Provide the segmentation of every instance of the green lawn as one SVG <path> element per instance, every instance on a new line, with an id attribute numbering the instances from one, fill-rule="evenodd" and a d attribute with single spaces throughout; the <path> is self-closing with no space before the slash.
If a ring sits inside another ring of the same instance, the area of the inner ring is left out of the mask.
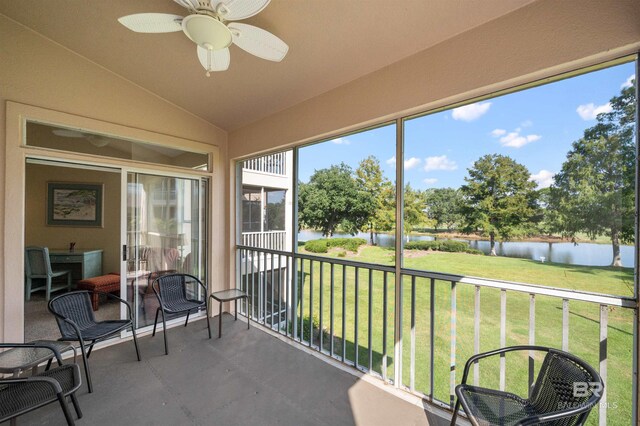
<path id="1" fill-rule="evenodd" d="M 405 268 L 427 270 L 529 283 L 595 292 L 631 295 L 633 291 L 633 269 L 588 267 L 537 262 L 520 259 L 451 253 L 430 253 L 426 255 L 405 257 Z M 630 309 L 610 308 L 608 334 L 608 423 L 613 424 L 629 424 L 631 412 L 631 375 L 633 328 L 633 313 Z M 445 402 L 449 402 L 450 366 L 451 282 L 435 281 L 435 312 L 434 397 Z M 570 333 L 569 350 L 597 368 L 599 352 L 599 306 L 592 303 L 570 301 Z M 429 394 L 430 337 L 429 332 L 430 280 L 419 278 L 415 280 L 415 390 Z M 345 282 L 345 337 L 347 358 L 353 360 L 355 356 L 355 336 L 356 274 L 354 268 L 347 268 L 344 278 L 342 266 L 334 266 L 334 331 L 336 352 L 341 355 L 343 287 Z M 456 383 L 460 381 L 465 360 L 473 354 L 474 336 L 474 286 L 457 284 Z M 321 290 L 319 262 L 313 263 L 313 305 L 310 312 L 311 275 L 309 261 L 304 261 L 303 317 L 320 319 L 320 292 L 323 297 L 322 328 L 328 333 L 330 326 L 330 265 L 324 264 Z M 552 297 L 536 296 L 536 343 L 561 348 L 562 318 L 562 301 Z M 481 352 L 499 347 L 500 313 L 500 291 L 483 287 L 481 294 Z M 507 345 L 528 343 L 529 295 L 509 291 L 507 298 Z M 373 369 L 381 374 L 383 347 L 383 272 L 374 272 L 371 276 L 371 293 Z M 368 367 L 369 270 L 360 268 L 358 275 L 358 360 L 361 365 Z M 411 322 L 411 279 L 405 278 L 403 286 L 403 365 L 402 384 L 410 386 Z M 526 396 L 527 382 L 527 354 L 507 356 L 507 389 Z M 388 375 L 393 378 L 394 273 L 388 273 L 387 312 L 387 335 Z M 347 255 L 346 259 L 385 265 L 393 265 L 393 251 L 375 247 L 363 247 L 357 255 Z M 490 387 L 498 387 L 498 359 L 481 364 L 480 385 Z M 590 416 L 589 424 L 597 424 L 598 413 L 596 408 Z M 329 339 L 325 338 L 324 348 L 329 350 Z M 305 329 L 310 323 L 305 319 Z"/>

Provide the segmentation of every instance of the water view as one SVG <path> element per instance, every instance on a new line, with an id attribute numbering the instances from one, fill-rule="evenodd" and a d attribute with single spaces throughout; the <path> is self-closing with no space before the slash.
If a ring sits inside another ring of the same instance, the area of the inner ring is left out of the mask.
<path id="1" fill-rule="evenodd" d="M 505 242 L 496 244 L 496 252 L 500 256 L 528 259 L 549 262 L 589 266 L 610 266 L 612 257 L 612 248 L 610 244 L 601 244 L 580 242 L 576 244 L 569 242 L 550 243 L 544 242 Z M 621 246 L 621 256 L 623 267 L 634 267 L 634 246 Z M 395 243 L 395 234 L 376 234 L 374 238 L 375 243 L 382 247 L 393 247 Z M 483 240 L 461 240 L 469 243 L 470 247 L 481 251 L 487 255 L 490 250 L 490 242 Z M 305 241 L 323 238 L 321 232 L 306 230 L 298 232 L 298 241 Z M 433 236 L 417 235 L 410 235 L 406 241 L 435 240 Z M 369 234 L 360 232 L 355 236 L 369 241 Z M 342 233 L 335 233 L 333 237 L 352 237 L 351 235 Z"/>

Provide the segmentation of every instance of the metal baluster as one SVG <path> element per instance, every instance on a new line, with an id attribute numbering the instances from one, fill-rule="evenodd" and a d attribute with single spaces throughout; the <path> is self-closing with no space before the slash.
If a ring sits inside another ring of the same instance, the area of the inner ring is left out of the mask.
<path id="1" fill-rule="evenodd" d="M 355 267 L 355 293 L 354 320 L 355 318 L 354 325 L 354 352 L 355 350 L 354 359 L 354 364 L 357 369 L 359 365 L 359 355 L 358 334 L 358 330 L 359 326 L 358 321 L 358 316 L 359 294 L 359 267 Z"/>
<path id="2" fill-rule="evenodd" d="M 267 310 L 268 304 L 268 300 L 269 296 L 268 291 L 268 254 L 264 252 L 262 254 L 262 263 L 261 270 L 262 282 L 263 306 L 263 324 L 267 327 L 268 308 Z"/>
<path id="3" fill-rule="evenodd" d="M 452 408 L 454 407 L 455 399 L 456 373 L 456 336 L 457 308 L 457 300 L 456 281 L 451 281 L 451 307 L 450 330 L 450 399 L 449 403 Z"/>
<path id="4" fill-rule="evenodd" d="M 282 319 L 281 315 L 282 313 L 282 297 L 283 293 L 282 288 L 283 290 L 282 273 L 282 258 L 281 254 L 278 254 L 278 314 L 277 318 L 278 328 L 278 333 L 282 333 L 281 321 Z"/>
<path id="5" fill-rule="evenodd" d="M 562 350 L 569 352 L 569 299 L 563 299 L 562 306 L 563 317 L 562 328 Z"/>
<path id="6" fill-rule="evenodd" d="M 429 372 L 430 376 L 429 381 L 430 382 L 429 389 L 430 400 L 433 402 L 434 398 L 434 392 L 435 356 L 435 281 L 432 277 L 430 280 L 430 341 L 429 345 L 430 357 L 430 363 Z"/>
<path id="7" fill-rule="evenodd" d="M 293 304 L 291 310 L 292 317 L 293 321 L 292 332 L 292 337 L 295 341 L 298 337 L 297 317 L 298 303 L 298 283 L 297 264 L 297 260 L 294 255 L 292 258 L 292 267 L 295 268 L 292 272 L 292 276 L 291 278 L 293 294 L 292 297 L 294 303 Z"/>
<path id="8" fill-rule="evenodd" d="M 369 268 L 368 305 L 368 365 L 368 369 L 371 373 L 373 369 L 373 361 L 372 338 L 372 307 L 373 275 L 373 270 Z"/>
<path id="9" fill-rule="evenodd" d="M 324 262 L 320 262 L 319 290 L 319 348 L 320 352 L 323 352 L 323 343 L 324 345 L 323 336 L 323 280 L 323 276 Z"/>
<path id="10" fill-rule="evenodd" d="M 342 298 L 342 362 L 345 362 L 346 358 L 346 265 L 343 265 L 343 275 Z"/>
<path id="11" fill-rule="evenodd" d="M 334 355 L 334 265 L 332 262 L 330 265 L 330 356 L 333 357 Z"/>
<path id="12" fill-rule="evenodd" d="M 309 328 L 310 334 L 308 343 L 311 348 L 313 345 L 313 285 L 314 287 L 313 278 L 314 271 L 313 266 L 313 259 L 309 263 L 310 278 L 309 293 L 309 299 L 310 297 L 309 304 Z"/>
<path id="13" fill-rule="evenodd" d="M 270 315 L 270 321 L 271 329 L 273 329 L 274 323 L 274 286 L 275 282 L 274 273 L 274 255 L 275 254 L 271 253 L 271 275 L 270 279 L 271 285 L 271 294 Z"/>
<path id="14" fill-rule="evenodd" d="M 535 345 L 535 294 L 530 294 L 529 321 L 529 345 Z M 530 398 L 533 389 L 534 377 L 534 351 L 529 351 L 529 372 L 528 393 Z"/>
<path id="15" fill-rule="evenodd" d="M 607 371 L 608 321 L 608 305 L 600 305 L 600 335 L 599 342 L 600 340 L 599 349 L 599 373 L 602 379 L 604 386 L 599 404 L 599 426 L 606 426 L 607 422 L 607 390 L 608 386 L 607 377 Z"/>
<path id="16" fill-rule="evenodd" d="M 289 320 L 290 311 L 289 307 L 291 304 L 291 288 L 292 282 L 289 281 L 290 260 L 289 256 L 285 256 L 285 278 L 286 292 L 285 315 L 285 335 L 293 337 L 293 332 L 289 332 L 290 318 Z"/>
<path id="17" fill-rule="evenodd" d="M 301 258 L 300 261 L 300 282 L 301 280 L 300 289 L 300 341 L 303 342 L 304 340 L 304 287 L 305 283 L 304 266 L 304 259 Z"/>
<path id="18" fill-rule="evenodd" d="M 415 325 L 416 291 L 416 277 L 412 275 L 411 280 L 411 323 L 410 346 L 410 388 L 411 392 L 415 392 L 415 364 L 416 334 Z"/>
<path id="19" fill-rule="evenodd" d="M 387 308 L 388 310 L 387 301 L 387 282 L 388 277 L 387 271 L 384 271 L 383 276 L 383 340 L 382 344 L 383 348 L 382 361 L 382 377 L 384 382 L 387 382 L 387 343 Z"/>
<path id="20" fill-rule="evenodd" d="M 500 313 L 501 317 L 500 322 L 500 347 L 502 348 L 506 346 L 506 290 L 502 288 L 501 293 L 501 308 Z M 506 363 L 505 354 L 500 354 L 500 390 L 504 391 L 506 383 Z"/>
<path id="21" fill-rule="evenodd" d="M 243 276 L 244 284 L 244 289 L 248 295 L 249 293 L 250 295 L 249 281 L 248 258 L 249 257 L 248 250 L 244 249 L 241 251 L 244 252 L 244 278 Z M 245 301 L 245 313 L 249 319 L 253 316 L 249 309 L 249 296 Z"/>
<path id="22" fill-rule="evenodd" d="M 480 322 L 481 318 L 480 313 L 480 286 L 475 286 L 474 315 L 474 355 L 480 353 Z M 479 384 L 480 368 L 479 363 L 477 360 L 474 364 L 473 372 L 474 376 L 473 382 L 474 386 L 478 386 Z"/>
<path id="23" fill-rule="evenodd" d="M 256 312 L 254 314 L 254 318 L 258 323 L 260 319 L 259 314 L 259 299 L 257 304 L 256 301 L 256 287 L 258 286 L 257 282 L 259 273 L 257 269 L 253 263 L 257 261 L 256 256 L 256 251 L 252 249 L 252 260 L 251 264 L 252 274 L 252 310 Z"/>

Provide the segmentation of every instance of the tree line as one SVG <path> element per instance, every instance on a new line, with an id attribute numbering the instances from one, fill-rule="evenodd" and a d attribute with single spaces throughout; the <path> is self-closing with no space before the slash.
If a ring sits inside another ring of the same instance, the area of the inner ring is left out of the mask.
<path id="1" fill-rule="evenodd" d="M 495 255 L 495 241 L 541 234 L 575 238 L 578 233 L 584 233 L 590 237 L 608 236 L 612 246 L 612 266 L 621 266 L 620 245 L 634 242 L 636 166 L 636 104 L 635 81 L 610 100 L 611 111 L 599 114 L 595 125 L 585 130 L 581 138 L 573 142 L 560 171 L 554 177 L 551 186 L 537 190 L 528 168 L 508 156 L 493 154 L 482 156 L 468 168 L 465 184 L 458 188 L 434 188 L 423 190 L 413 189 L 408 183 L 403 189 L 405 234 L 420 225 L 434 228 L 481 234 L 489 238 L 491 254 Z M 329 238 L 338 229 L 353 235 L 360 231 L 370 233 L 370 243 L 374 244 L 374 233 L 394 230 L 396 222 L 396 200 L 394 184 L 383 175 L 379 161 L 374 155 L 361 160 L 355 171 L 344 163 L 315 171 L 308 183 L 299 182 L 299 225 L 320 230 Z"/>

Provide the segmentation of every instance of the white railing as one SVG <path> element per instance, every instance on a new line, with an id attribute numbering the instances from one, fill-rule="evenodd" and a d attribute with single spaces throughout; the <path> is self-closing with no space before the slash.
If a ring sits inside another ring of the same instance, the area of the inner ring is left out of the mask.
<path id="1" fill-rule="evenodd" d="M 286 165 L 286 152 L 281 152 L 251 159 L 243 161 L 243 169 L 284 176 L 287 174 Z"/>
<path id="2" fill-rule="evenodd" d="M 237 247 L 238 287 L 250 293 L 248 303 L 242 306 L 242 311 L 256 321 L 298 342 L 345 364 L 378 377 L 386 382 L 415 394 L 438 406 L 453 409 L 456 385 L 460 378 L 457 371 L 470 355 L 485 350 L 517 343 L 539 344 L 539 340 L 566 351 L 571 349 L 580 352 L 593 347 L 591 359 L 605 382 L 605 390 L 599 405 L 593 411 L 600 425 L 605 425 L 608 418 L 618 418 L 623 414 L 619 408 L 608 412 L 611 392 L 615 389 L 616 399 L 626 392 L 625 384 L 608 381 L 608 359 L 615 355 L 614 365 L 632 365 L 631 353 L 621 354 L 619 350 L 613 355 L 607 342 L 610 329 L 620 334 L 620 317 L 611 325 L 608 311 L 613 310 L 616 318 L 628 312 L 631 319 L 636 313 L 635 299 L 512 282 L 401 268 L 399 286 L 395 283 L 397 270 L 393 267 L 313 255 L 258 248 L 259 241 Z M 500 390 L 521 383 L 533 385 L 536 359 L 530 352 L 528 359 L 507 371 L 506 357 L 501 357 L 498 368 L 485 373 L 491 377 L 495 371 Z M 473 367 L 473 384 L 479 384 L 480 363 Z M 536 302 L 548 308 L 540 318 L 536 317 Z M 588 334 L 577 322 L 590 324 Z M 394 324 L 399 314 L 399 328 L 394 332 Z M 585 306 L 589 308 L 588 317 L 582 314 Z M 631 407 L 635 398 L 629 395 Z"/>
<path id="3" fill-rule="evenodd" d="M 265 232 L 248 232 L 242 233 L 242 245 L 252 247 L 273 250 L 283 251 L 286 247 L 286 231 L 267 231 Z"/>

